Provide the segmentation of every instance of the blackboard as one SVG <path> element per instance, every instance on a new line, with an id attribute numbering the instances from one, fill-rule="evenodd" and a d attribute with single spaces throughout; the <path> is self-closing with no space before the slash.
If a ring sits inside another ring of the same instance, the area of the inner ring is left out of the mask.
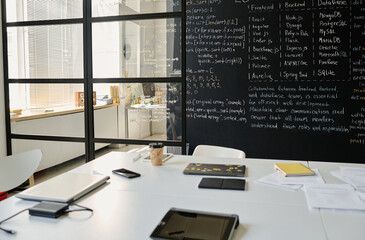
<path id="1" fill-rule="evenodd" d="M 271 0 L 187 0 L 187 7 L 187 138 L 191 153 L 196 145 L 209 144 L 237 148 L 246 152 L 247 157 L 256 158 L 285 159 L 348 162 L 365 162 L 365 1 L 361 0 Z"/>

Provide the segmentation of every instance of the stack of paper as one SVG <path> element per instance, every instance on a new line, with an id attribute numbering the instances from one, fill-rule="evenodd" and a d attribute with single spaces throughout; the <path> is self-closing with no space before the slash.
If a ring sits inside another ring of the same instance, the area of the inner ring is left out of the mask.
<path id="1" fill-rule="evenodd" d="M 341 166 L 339 171 L 335 171 L 331 172 L 332 175 L 355 187 L 360 188 L 365 188 L 365 168 L 348 167 L 342 166 Z"/>
<path id="2" fill-rule="evenodd" d="M 295 190 L 302 187 L 303 185 L 308 184 L 323 184 L 324 182 L 318 170 L 319 169 L 312 169 L 316 175 L 310 176 L 285 177 L 283 176 L 277 172 L 272 173 L 264 177 L 257 180 L 255 181 L 258 183 L 266 184 L 284 188 L 288 189 L 292 189 Z"/>
<path id="3" fill-rule="evenodd" d="M 356 191 L 356 192 L 362 201 L 365 201 L 365 193 L 363 192 Z"/>
<path id="4" fill-rule="evenodd" d="M 331 209 L 354 210 L 365 210 L 365 202 L 361 200 L 359 196 L 355 191 L 353 187 L 347 184 L 326 184 L 318 185 L 320 184 L 311 185 L 309 184 L 304 186 L 304 191 L 306 195 L 307 201 L 309 208 L 327 208 Z"/>
<path id="5" fill-rule="evenodd" d="M 324 184 L 324 181 L 321 176 L 318 170 L 319 169 L 315 169 L 311 170 L 316 174 L 310 176 L 306 176 L 288 177 L 280 176 L 279 181 L 280 184 L 298 184 L 302 185 L 307 184 L 313 184 L 317 183 L 320 184 Z"/>
<path id="6" fill-rule="evenodd" d="M 277 172 L 274 172 L 270 174 L 255 181 L 257 183 L 265 184 L 270 185 L 271 185 L 287 189 L 290 189 L 295 190 L 303 186 L 301 185 L 296 185 L 292 184 L 288 185 L 281 185 L 279 181 L 279 177 L 283 177 Z"/>

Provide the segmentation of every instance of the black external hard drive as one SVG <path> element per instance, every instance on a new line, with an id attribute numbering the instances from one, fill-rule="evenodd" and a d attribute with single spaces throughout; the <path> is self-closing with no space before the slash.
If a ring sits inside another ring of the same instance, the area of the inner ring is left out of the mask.
<path id="1" fill-rule="evenodd" d="M 42 202 L 33 207 L 29 209 L 29 214 L 33 216 L 37 216 L 51 218 L 56 218 L 62 215 L 68 208 L 68 204 L 63 203 L 53 202 L 42 201 Z"/>

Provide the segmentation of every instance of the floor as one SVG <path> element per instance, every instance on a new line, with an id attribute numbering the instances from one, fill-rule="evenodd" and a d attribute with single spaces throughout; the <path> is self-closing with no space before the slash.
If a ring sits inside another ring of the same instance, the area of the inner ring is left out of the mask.
<path id="1" fill-rule="evenodd" d="M 35 184 L 38 184 L 49 179 L 78 167 L 85 163 L 85 158 L 82 156 L 68 161 L 58 165 L 38 172 L 34 174 Z M 138 151 L 142 149 L 146 149 L 148 146 L 140 145 L 129 145 L 119 148 L 111 147 L 107 147 L 100 149 L 95 152 L 95 157 L 97 158 L 108 153 L 112 151 L 131 152 Z M 159 139 L 163 140 L 166 139 L 166 135 L 154 135 L 143 140 L 149 139 L 154 140 Z M 8 197 L 10 197 L 14 195 L 21 190 L 25 188 L 23 186 L 22 188 L 9 192 Z M 25 183 L 25 187 L 27 187 L 26 185 Z"/>

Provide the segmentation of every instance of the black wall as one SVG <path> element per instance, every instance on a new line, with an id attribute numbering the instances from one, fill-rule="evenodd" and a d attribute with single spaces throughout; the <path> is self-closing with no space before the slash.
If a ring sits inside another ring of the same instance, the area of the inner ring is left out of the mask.
<path id="1" fill-rule="evenodd" d="M 365 162 L 365 9 L 365 1 L 319 0 L 289 0 L 285 1 L 251 0 L 187 0 L 187 140 L 190 144 L 190 152 L 199 144 L 211 144 L 243 149 L 250 158 L 290 159 L 351 162 Z"/>

